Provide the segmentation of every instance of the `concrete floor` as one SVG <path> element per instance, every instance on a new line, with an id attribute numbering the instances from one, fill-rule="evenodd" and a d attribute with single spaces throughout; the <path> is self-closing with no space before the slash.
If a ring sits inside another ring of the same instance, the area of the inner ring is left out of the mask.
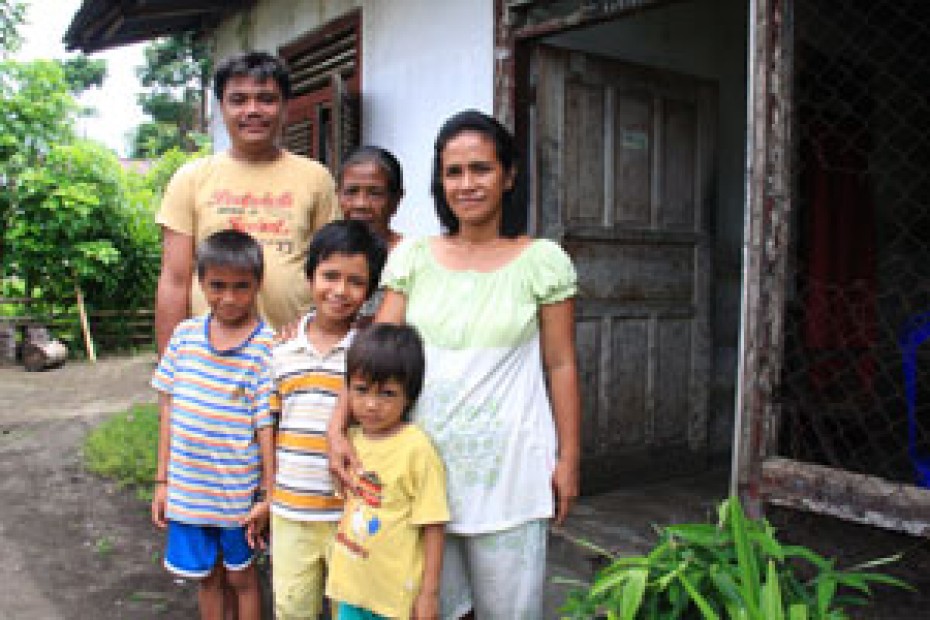
<path id="1" fill-rule="evenodd" d="M 728 468 L 717 468 L 694 476 L 674 478 L 663 482 L 633 486 L 598 495 L 580 498 L 563 530 L 552 530 L 549 540 L 545 602 L 547 620 L 559 618 L 558 610 L 570 587 L 551 582 L 556 577 L 591 580 L 597 563 L 597 554 L 576 544 L 573 540 L 587 541 L 615 553 L 634 555 L 646 552 L 656 540 L 654 526 L 675 523 L 716 521 L 716 507 L 727 495 L 729 472 Z"/>

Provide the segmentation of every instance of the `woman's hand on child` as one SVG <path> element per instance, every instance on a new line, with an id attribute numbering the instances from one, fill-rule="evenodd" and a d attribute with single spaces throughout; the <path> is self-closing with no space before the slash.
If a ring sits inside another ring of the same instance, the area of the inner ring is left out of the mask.
<path id="1" fill-rule="evenodd" d="M 340 496 L 345 497 L 345 490 L 354 486 L 355 472 L 361 471 L 361 463 L 351 443 L 343 433 L 337 433 L 329 432 L 327 436 L 327 444 L 329 468 L 337 492 Z"/>
<path id="2" fill-rule="evenodd" d="M 297 336 L 300 324 L 300 320 L 298 319 L 281 327 L 275 334 L 275 344 L 280 344 L 288 341 Z"/>
<path id="3" fill-rule="evenodd" d="M 167 496 L 167 484 L 163 482 L 159 482 L 155 484 L 151 506 L 151 516 L 153 524 L 159 528 L 163 528 L 167 527 L 167 521 L 165 517 L 165 512 Z"/>
<path id="4" fill-rule="evenodd" d="M 250 547 L 254 549 L 263 549 L 267 546 L 263 534 L 268 528 L 270 508 L 268 499 L 254 503 L 247 517 L 242 521 L 242 525 L 246 528 L 246 538 Z"/>

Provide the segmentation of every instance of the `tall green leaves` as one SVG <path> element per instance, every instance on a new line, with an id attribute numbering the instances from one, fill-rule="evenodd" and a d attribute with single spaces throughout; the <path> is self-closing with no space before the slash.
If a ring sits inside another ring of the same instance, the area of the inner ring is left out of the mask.
<path id="1" fill-rule="evenodd" d="M 908 587 L 897 579 L 868 570 L 897 558 L 887 558 L 847 570 L 838 570 L 831 561 L 804 547 L 783 545 L 776 539 L 774 530 L 767 522 L 748 519 L 735 497 L 722 503 L 718 512 L 718 524 L 687 524 L 667 526 L 660 530 L 659 541 L 648 555 L 637 557 L 614 557 L 587 589 L 571 591 L 562 610 L 567 619 L 613 618 L 632 620 L 700 619 L 705 620 L 840 620 L 847 617 L 843 609 L 849 604 L 866 604 L 872 583 Z"/>

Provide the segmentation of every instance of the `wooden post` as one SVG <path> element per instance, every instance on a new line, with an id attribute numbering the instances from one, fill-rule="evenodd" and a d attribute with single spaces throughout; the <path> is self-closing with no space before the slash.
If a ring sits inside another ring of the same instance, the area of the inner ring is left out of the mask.
<path id="1" fill-rule="evenodd" d="M 85 346 L 88 358 L 91 362 L 96 362 L 96 356 L 83 297 L 79 284 L 75 283 L 75 289 L 79 314 L 84 341 Z"/>
<path id="2" fill-rule="evenodd" d="M 750 517 L 760 516 L 763 509 L 762 469 L 764 460 L 772 454 L 779 410 L 777 402 L 782 360 L 784 310 L 791 202 L 789 176 L 791 92 L 790 29 L 786 24 L 793 0 L 751 0 L 750 5 L 750 98 L 747 141 L 747 176 L 743 250 L 743 292 L 731 493 L 738 493 Z"/>

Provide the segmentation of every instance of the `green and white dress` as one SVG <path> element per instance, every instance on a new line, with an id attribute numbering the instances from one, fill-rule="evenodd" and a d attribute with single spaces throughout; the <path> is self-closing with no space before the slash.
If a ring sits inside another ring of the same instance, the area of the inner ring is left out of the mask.
<path id="1" fill-rule="evenodd" d="M 557 450 L 556 432 L 542 365 L 538 316 L 540 306 L 562 301 L 576 294 L 576 274 L 569 258 L 559 246 L 550 240 L 535 240 L 507 264 L 491 272 L 448 269 L 435 260 L 428 238 L 404 240 L 389 256 L 381 285 L 406 297 L 406 322 L 418 328 L 425 343 L 427 367 L 423 390 L 412 416 L 433 440 L 445 463 L 451 516 L 448 531 L 458 534 L 475 534 L 504 530 L 535 519 L 551 518 L 553 511 L 551 480 Z"/>

